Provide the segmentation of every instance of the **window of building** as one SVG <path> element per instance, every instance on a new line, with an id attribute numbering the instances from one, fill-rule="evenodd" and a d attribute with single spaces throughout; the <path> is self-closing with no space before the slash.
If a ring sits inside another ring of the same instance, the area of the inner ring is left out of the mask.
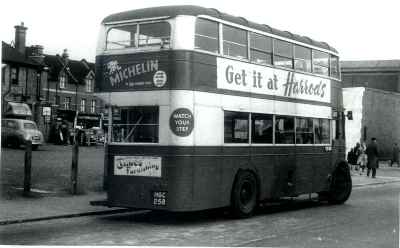
<path id="1" fill-rule="evenodd" d="M 330 76 L 336 78 L 340 78 L 339 62 L 339 58 L 337 56 L 331 55 L 330 56 Z"/>
<path id="2" fill-rule="evenodd" d="M 229 56 L 238 58 L 243 59 L 248 58 L 247 54 L 248 50 L 247 45 L 247 31 L 241 29 L 226 25 L 223 25 L 223 54 Z"/>
<path id="3" fill-rule="evenodd" d="M 69 110 L 71 107 L 71 97 L 65 97 L 64 100 L 64 109 Z"/>
<path id="4" fill-rule="evenodd" d="M 112 138 L 113 142 L 119 142 L 142 143 L 157 143 L 159 139 L 159 108 L 156 106 L 142 106 L 140 107 L 136 107 L 120 108 L 120 114 L 121 120 L 113 125 L 112 134 Z"/>
<path id="5" fill-rule="evenodd" d="M 290 43 L 285 41 L 279 40 L 274 40 L 274 65 L 280 66 L 293 69 L 293 45 Z"/>
<path id="6" fill-rule="evenodd" d="M 296 119 L 296 144 L 312 144 L 314 143 L 313 124 L 313 120 L 312 118 L 298 117 Z"/>
<path id="7" fill-rule="evenodd" d="M 10 76 L 10 80 L 13 85 L 18 85 L 18 68 L 14 67 L 11 67 Z"/>
<path id="8" fill-rule="evenodd" d="M 95 113 L 96 111 L 96 100 L 91 100 L 91 113 Z"/>
<path id="9" fill-rule="evenodd" d="M 272 38 L 266 36 L 251 32 L 250 35 L 250 60 L 253 62 L 261 64 L 272 64 Z"/>
<path id="10" fill-rule="evenodd" d="M 330 120 L 328 119 L 314 119 L 314 126 L 315 140 L 315 144 L 329 144 L 330 142 Z M 336 131 L 335 129 L 334 133 Z"/>
<path id="11" fill-rule="evenodd" d="M 294 53 L 294 65 L 296 70 L 299 70 L 307 72 L 311 72 L 311 50 L 312 49 L 297 45 L 294 45 L 295 52 Z"/>
<path id="12" fill-rule="evenodd" d="M 226 111 L 224 113 L 224 142 L 227 143 L 248 143 L 249 141 L 249 113 Z"/>
<path id="13" fill-rule="evenodd" d="M 327 53 L 315 50 L 313 50 L 313 72 L 317 74 L 329 76 L 329 54 Z"/>
<path id="14" fill-rule="evenodd" d="M 145 47 L 170 48 L 170 35 L 171 31 L 170 24 L 166 22 L 154 22 L 156 23 L 136 24 L 132 24 L 114 27 L 109 30 L 107 34 L 106 47 L 108 49 L 117 49 Z"/>
<path id="15" fill-rule="evenodd" d="M 256 143 L 271 144 L 273 143 L 273 115 L 265 114 L 252 114 L 252 143 Z"/>
<path id="16" fill-rule="evenodd" d="M 219 53 L 219 24 L 216 22 L 200 18 L 197 18 L 196 22 L 195 33 L 195 48 L 198 49 L 207 51 L 215 53 Z"/>
<path id="17" fill-rule="evenodd" d="M 80 111 L 82 112 L 86 112 L 86 99 L 81 99 L 80 104 Z"/>
<path id="18" fill-rule="evenodd" d="M 276 116 L 275 119 L 275 143 L 278 144 L 294 144 L 295 142 L 294 121 L 294 117 L 288 116 Z"/>
<path id="19" fill-rule="evenodd" d="M 59 78 L 59 88 L 62 89 L 66 88 L 67 77 L 65 73 L 63 72 L 61 72 Z"/>
<path id="20" fill-rule="evenodd" d="M 87 77 L 85 81 L 86 81 L 86 92 L 93 92 L 93 85 L 94 79 L 91 77 Z"/>
<path id="21" fill-rule="evenodd" d="M 58 105 L 56 106 L 60 105 L 60 97 L 61 96 L 57 95 L 55 96 L 54 97 L 54 101 L 55 105 Z"/>

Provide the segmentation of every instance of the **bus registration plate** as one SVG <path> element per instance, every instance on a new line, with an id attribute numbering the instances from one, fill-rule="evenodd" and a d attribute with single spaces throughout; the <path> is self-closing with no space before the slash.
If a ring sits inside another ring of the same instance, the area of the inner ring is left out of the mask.
<path id="1" fill-rule="evenodd" d="M 157 177 L 161 177 L 161 157 L 141 156 L 114 156 L 114 175 L 131 176 Z"/>
<path id="2" fill-rule="evenodd" d="M 163 191 L 154 191 L 153 194 L 153 205 L 160 206 L 166 206 L 166 204 L 167 192 Z"/>

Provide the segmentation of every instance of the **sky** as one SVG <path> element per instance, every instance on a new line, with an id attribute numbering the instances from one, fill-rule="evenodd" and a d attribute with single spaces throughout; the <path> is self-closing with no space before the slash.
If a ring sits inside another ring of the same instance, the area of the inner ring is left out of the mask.
<path id="1" fill-rule="evenodd" d="M 215 8 L 222 12 L 237 16 L 241 16 L 251 21 L 312 38 L 318 41 L 323 41 L 337 49 L 342 60 L 378 60 L 400 59 L 400 32 L 398 27 L 400 23 L 400 1 L 396 0 L 334 0 L 291 0 L 248 0 L 244 1 L 232 0 L 154 0 L 150 1 L 138 0 L 100 0 L 96 1 L 74 0 L 63 1 L 55 0 L 14 0 L 0 3 L 1 8 L 0 23 L 0 39 L 8 43 L 14 40 L 14 26 L 23 22 L 27 28 L 27 45 L 43 45 L 45 54 L 61 54 L 64 49 L 68 49 L 70 58 L 79 60 L 84 58 L 94 63 L 97 40 L 100 24 L 103 18 L 113 13 L 142 8 L 170 5 L 199 5 L 204 7 Z"/>

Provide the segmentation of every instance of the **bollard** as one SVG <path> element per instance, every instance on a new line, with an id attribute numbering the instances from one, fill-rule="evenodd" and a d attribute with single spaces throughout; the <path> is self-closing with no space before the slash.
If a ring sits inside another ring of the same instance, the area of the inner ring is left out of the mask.
<path id="1" fill-rule="evenodd" d="M 24 174 L 24 185 L 23 194 L 24 196 L 28 196 L 30 195 L 31 187 L 31 170 L 32 152 L 32 141 L 30 140 L 29 139 L 26 143 L 25 157 Z"/>
<path id="2" fill-rule="evenodd" d="M 108 186 L 107 177 L 108 177 L 108 173 L 107 169 L 108 165 L 108 152 L 109 148 L 108 147 L 108 143 L 105 143 L 104 150 L 104 166 L 103 183 L 103 190 L 107 190 Z"/>
<path id="3" fill-rule="evenodd" d="M 79 150 L 79 146 L 78 142 L 74 142 L 72 149 L 72 156 L 71 175 L 71 193 L 73 194 L 77 194 L 78 175 L 78 164 Z"/>

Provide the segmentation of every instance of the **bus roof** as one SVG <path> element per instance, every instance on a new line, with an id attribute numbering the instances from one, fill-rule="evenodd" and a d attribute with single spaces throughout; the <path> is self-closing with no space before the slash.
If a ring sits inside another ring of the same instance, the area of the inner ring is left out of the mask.
<path id="1" fill-rule="evenodd" d="M 264 24 L 259 24 L 249 21 L 242 17 L 233 16 L 228 14 L 222 13 L 215 9 L 211 8 L 206 8 L 198 6 L 188 5 L 179 5 L 175 6 L 167 6 L 146 8 L 122 12 L 110 15 L 103 19 L 102 23 L 118 22 L 131 20 L 165 16 L 170 17 L 174 17 L 180 15 L 191 15 L 195 16 L 204 15 L 209 16 L 244 26 L 269 33 L 289 39 L 325 49 L 337 53 L 337 50 L 326 43 L 313 40 L 308 37 L 295 34 L 287 31 L 283 31 L 276 29 Z"/>

